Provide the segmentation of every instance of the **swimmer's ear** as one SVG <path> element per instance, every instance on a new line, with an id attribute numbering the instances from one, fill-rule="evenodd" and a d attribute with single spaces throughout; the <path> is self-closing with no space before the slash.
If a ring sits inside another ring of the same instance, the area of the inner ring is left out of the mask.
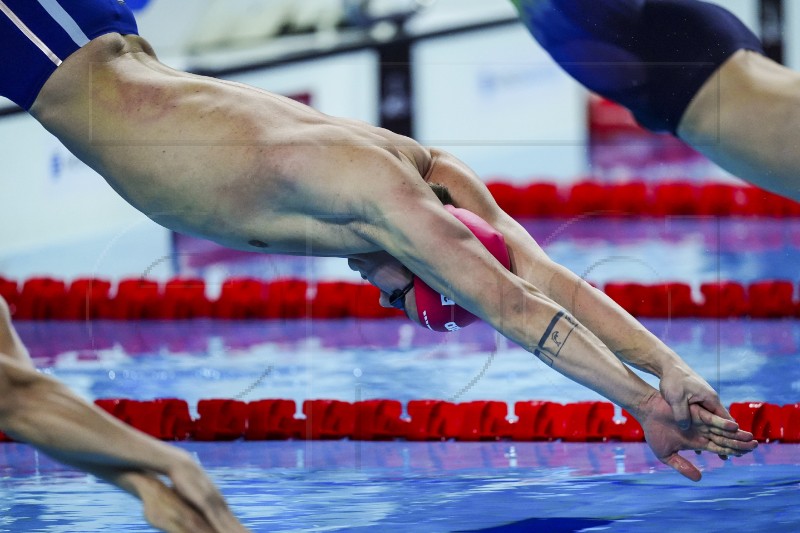
<path id="1" fill-rule="evenodd" d="M 448 188 L 446 186 L 436 183 L 429 183 L 430 188 L 432 189 L 434 193 L 443 205 L 454 205 L 453 199 Z"/>

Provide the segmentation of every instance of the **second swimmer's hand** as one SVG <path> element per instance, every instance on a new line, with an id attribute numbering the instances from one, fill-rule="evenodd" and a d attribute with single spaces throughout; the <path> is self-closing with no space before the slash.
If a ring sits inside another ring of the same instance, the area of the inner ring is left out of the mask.
<path id="1" fill-rule="evenodd" d="M 139 475 L 131 482 L 136 488 L 136 493 L 142 502 L 144 515 L 147 521 L 153 528 L 166 533 L 212 533 L 216 531 L 196 509 L 182 498 L 174 489 L 165 485 L 155 475 Z"/>
<path id="2" fill-rule="evenodd" d="M 193 507 L 206 521 L 212 527 L 211 531 L 222 533 L 243 533 L 248 531 L 232 513 L 221 493 L 200 466 L 188 457 L 174 464 L 168 473 L 176 493 Z"/>

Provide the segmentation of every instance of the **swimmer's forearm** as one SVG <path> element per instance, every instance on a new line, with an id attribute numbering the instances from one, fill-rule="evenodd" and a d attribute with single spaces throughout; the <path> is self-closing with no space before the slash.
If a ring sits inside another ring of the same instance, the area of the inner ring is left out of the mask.
<path id="1" fill-rule="evenodd" d="M 573 293 L 574 297 L 576 317 L 603 341 L 614 354 L 627 364 L 660 378 L 666 369 L 686 365 L 676 353 L 613 300 L 601 291 L 575 276 Z M 569 279 L 564 282 L 570 284 Z"/>
<path id="2" fill-rule="evenodd" d="M 594 342 L 593 335 L 580 325 L 572 334 L 563 347 L 556 352 L 546 352 L 539 356 L 542 361 L 570 379 L 595 391 L 630 412 L 638 412 L 654 390 L 617 359 L 604 347 Z"/>
<path id="3" fill-rule="evenodd" d="M 609 297 L 566 268 L 552 261 L 519 223 L 498 208 L 483 185 L 476 180 L 463 178 L 451 180 L 452 191 L 460 193 L 456 201 L 481 214 L 503 233 L 506 243 L 513 258 L 513 273 L 536 288 L 568 312 L 595 334 L 619 359 L 630 365 L 661 378 L 668 369 L 681 368 L 688 372 L 688 366 L 667 346 Z"/>
<path id="4" fill-rule="evenodd" d="M 166 475 L 174 466 L 192 460 L 186 453 L 147 436 L 123 424 L 98 408 L 82 400 L 59 382 L 28 369 L 7 365 L 5 369 L 10 376 L 12 384 L 10 390 L 11 400 L 0 414 L 0 421 L 3 431 L 48 453 L 58 455 L 59 459 L 93 465 L 147 470 Z"/>
<path id="5" fill-rule="evenodd" d="M 567 269 L 548 260 L 548 264 L 543 266 L 537 257 L 533 256 L 526 259 L 537 268 L 522 269 L 523 277 L 541 276 L 541 271 L 545 269 L 552 271 L 544 286 L 539 285 L 545 294 L 563 307 L 594 334 L 620 359 L 631 366 L 661 378 L 667 369 L 678 367 L 687 367 L 685 363 L 676 353 L 609 297 Z M 528 279 L 535 284 L 539 279 Z"/>
<path id="6" fill-rule="evenodd" d="M 398 201 L 406 199 L 407 209 L 387 210 L 378 224 L 371 229 L 370 235 L 379 247 L 397 259 L 435 290 L 448 295 L 460 305 L 484 320 L 508 338 L 524 347 L 548 365 L 575 381 L 594 390 L 627 410 L 637 410 L 654 390 L 637 376 L 585 327 L 563 312 L 562 308 L 535 286 L 506 270 L 464 226 L 437 206 L 438 202 L 427 188 L 423 191 L 410 182 L 407 187 L 388 190 Z M 469 276 L 460 275 L 469 271 Z"/>
<path id="7" fill-rule="evenodd" d="M 156 476 L 140 471 L 124 469 L 88 463 L 61 456 L 57 450 L 53 450 L 41 449 L 50 457 L 60 462 L 92 475 L 108 483 L 117 487 L 131 495 L 141 500 L 141 495 L 148 485 L 154 481 L 161 483 Z"/>
<path id="8" fill-rule="evenodd" d="M 531 343 L 522 343 L 526 348 L 544 363 L 572 380 L 597 392 L 632 413 L 639 412 L 641 407 L 655 390 L 638 377 L 609 350 L 595 335 L 568 313 L 544 295 L 538 295 L 534 293 L 535 305 L 525 308 L 532 309 L 525 317 L 531 332 L 536 330 L 536 334 L 525 336 L 537 338 Z"/>
<path id="9" fill-rule="evenodd" d="M 197 533 L 211 531 L 227 532 L 246 531 L 225 507 L 224 512 L 214 515 L 215 520 L 230 519 L 225 528 L 213 528 L 206 519 L 206 513 L 214 513 L 210 506 L 202 509 L 195 507 L 180 495 L 174 488 L 169 486 L 155 474 L 142 471 L 88 464 L 60 457 L 55 453 L 53 457 L 121 489 L 142 502 L 144 515 L 150 525 L 156 529 L 167 533 L 192 531 Z"/>

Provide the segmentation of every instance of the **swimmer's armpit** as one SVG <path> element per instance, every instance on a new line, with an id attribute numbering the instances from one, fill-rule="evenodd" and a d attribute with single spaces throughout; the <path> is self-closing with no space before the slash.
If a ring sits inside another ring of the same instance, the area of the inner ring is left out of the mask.
<path id="1" fill-rule="evenodd" d="M 558 357 L 562 349 L 567 342 L 572 332 L 578 325 L 577 321 L 564 311 L 559 311 L 553 318 L 533 351 L 534 355 L 546 364 L 552 367 L 554 363 L 554 359 Z"/>

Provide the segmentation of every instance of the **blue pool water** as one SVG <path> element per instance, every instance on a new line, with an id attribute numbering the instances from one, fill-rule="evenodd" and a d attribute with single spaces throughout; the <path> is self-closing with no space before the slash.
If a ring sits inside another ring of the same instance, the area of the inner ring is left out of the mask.
<path id="1" fill-rule="evenodd" d="M 613 532 L 724 531 L 743 528 L 752 531 L 793 532 L 800 531 L 800 445 L 764 444 L 755 453 L 725 463 L 711 455 L 692 457 L 705 473 L 702 482 L 693 485 L 657 462 L 644 444 L 331 442 L 285 442 L 179 443 L 197 457 L 222 489 L 239 518 L 254 531 L 609 531 Z M 597 395 L 565 379 L 481 324 L 450 335 L 436 334 L 400 321 L 316 321 L 262 322 L 19 323 L 18 328 L 40 369 L 62 380 L 84 398 L 119 397 L 142 399 L 179 396 L 194 404 L 201 398 L 288 399 L 334 398 L 349 401 L 372 398 L 473 400 L 489 399 L 509 402 L 543 399 L 565 402 L 601 399 Z M 800 226 L 796 222 L 677 220 L 667 221 L 537 222 L 528 226 L 555 259 L 594 281 L 686 281 L 795 279 L 800 256 Z M 672 347 L 719 391 L 724 403 L 752 400 L 783 404 L 800 401 L 800 321 L 788 320 L 647 320 L 643 323 Z M 0 532 L 150 531 L 142 520 L 140 506 L 128 496 L 53 462 L 22 444 L 0 445 Z"/>
<path id="2" fill-rule="evenodd" d="M 329 398 L 350 401 L 371 398 L 390 398 L 404 401 L 429 398 L 463 401 L 490 399 L 510 402 L 540 398 L 565 402 L 603 399 L 598 395 L 550 370 L 527 352 L 503 339 L 482 323 L 455 334 L 442 335 L 399 321 L 337 321 L 241 322 L 203 321 L 163 323 L 93 323 L 91 329 L 80 323 L 20 323 L 18 328 L 39 367 L 65 382 L 86 399 L 117 397 L 148 399 L 170 396 L 186 399 L 191 405 L 202 398 L 289 398 L 299 403 L 308 398 Z M 642 320 L 650 330 L 661 337 L 718 390 L 724 403 L 753 400 L 780 404 L 795 403 L 800 397 L 800 365 L 796 364 L 800 343 L 800 321 Z M 651 376 L 640 374 L 653 385 L 657 383 Z"/>
<path id="3" fill-rule="evenodd" d="M 705 478 L 696 485 L 667 471 L 649 455 L 643 444 L 475 443 L 238 442 L 225 444 L 180 444 L 195 453 L 223 491 L 239 518 L 254 531 L 579 531 L 652 532 L 675 531 L 729 531 L 741 526 L 753 531 L 796 532 L 800 519 L 797 503 L 800 495 L 800 474 L 796 446 L 769 445 L 744 458 L 725 464 L 710 456 L 697 461 L 705 470 Z M 0 530 L 33 532 L 150 531 L 142 522 L 138 504 L 127 496 L 83 475 L 70 472 L 20 445 L 4 445 L 0 451 L 4 466 L 0 483 Z"/>
<path id="4" fill-rule="evenodd" d="M 691 484 L 665 468 L 641 444 L 489 443 L 236 442 L 179 444 L 194 453 L 219 484 L 239 517 L 255 531 L 607 531 L 723 531 L 744 524 L 753 530 L 796 531 L 800 523 L 800 446 L 763 444 L 754 454 L 725 463 L 709 455 L 696 459 L 706 475 L 700 484 Z M 349 401 L 379 397 L 407 400 L 418 398 L 474 399 L 575 401 L 600 398 L 549 370 L 481 324 L 452 336 L 435 335 L 397 321 L 288 322 L 94 323 L 90 339 L 85 324 L 20 324 L 20 330 L 41 366 L 87 398 L 108 397 L 150 398 L 169 396 L 185 398 L 191 403 L 206 397 L 280 398 L 335 398 Z M 724 402 L 762 400 L 780 404 L 794 402 L 800 395 L 800 367 L 797 363 L 800 323 L 792 321 L 663 321 L 647 321 L 649 329 L 666 334 L 667 341 L 719 390 Z M 106 486 L 60 466 L 22 445 L 0 445 L 0 531 L 147 531 L 136 502 Z M 82 349 L 58 351 L 47 344 L 54 338 L 82 341 Z"/>

